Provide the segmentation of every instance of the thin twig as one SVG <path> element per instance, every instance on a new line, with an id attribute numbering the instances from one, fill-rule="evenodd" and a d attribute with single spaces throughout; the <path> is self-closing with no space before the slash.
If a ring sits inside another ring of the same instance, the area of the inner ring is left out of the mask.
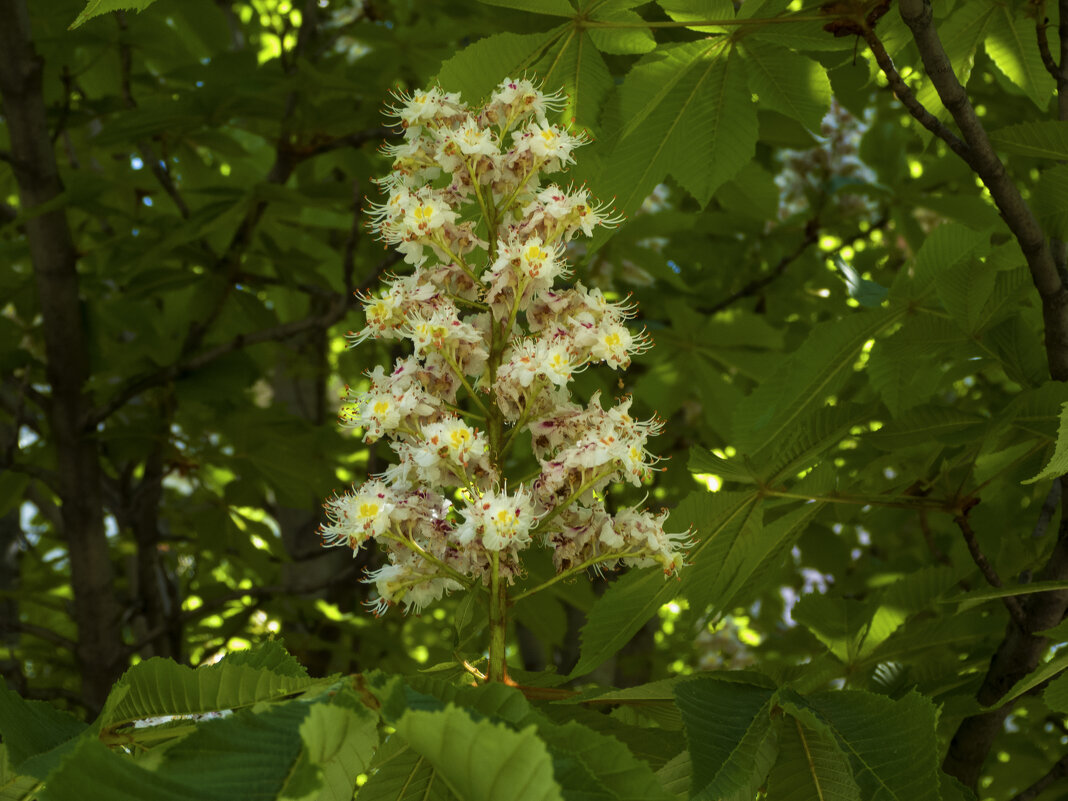
<path id="1" fill-rule="evenodd" d="M 77 647 L 76 642 L 55 632 L 50 629 L 32 624 L 15 621 L 5 621 L 0 626 L 0 633 L 15 632 L 32 636 L 73 653 Z"/>
<path id="2" fill-rule="evenodd" d="M 898 72 L 885 48 L 871 27 L 865 26 L 864 38 L 886 78 L 892 91 L 915 119 L 929 131 L 940 138 L 956 153 L 971 166 L 971 155 L 967 144 L 920 103 Z"/>
<path id="3" fill-rule="evenodd" d="M 965 514 L 959 514 L 953 519 L 960 529 L 973 560 L 988 583 L 995 588 L 1002 588 L 1003 584 L 996 571 L 980 548 L 975 534 Z M 1022 606 L 1016 596 L 1003 596 L 1002 600 L 1014 622 L 1024 631 L 1029 630 Z"/>
<path id="4" fill-rule="evenodd" d="M 255 344 L 284 340 L 316 328 L 328 328 L 343 318 L 356 302 L 354 298 L 338 296 L 332 308 L 322 315 L 313 315 L 291 322 L 237 336 L 230 340 L 203 351 L 196 355 L 182 359 L 158 371 L 137 376 L 102 406 L 93 410 L 84 425 L 86 429 L 93 429 L 132 399 L 148 389 L 165 384 L 204 366 L 224 356 Z M 372 272 L 361 284 L 359 289 L 367 289 L 376 283 L 380 274 L 401 259 L 399 254 L 391 254 L 376 265 Z"/>
<path id="5" fill-rule="evenodd" d="M 709 307 L 703 308 L 702 311 L 707 314 L 714 314 L 724 310 L 740 300 L 755 294 L 782 276 L 789 265 L 795 261 L 814 244 L 819 241 L 819 226 L 815 220 L 810 220 L 806 226 L 804 236 L 794 250 L 782 257 L 776 265 L 766 274 L 749 282 L 744 286 L 726 298 Z"/>
<path id="6" fill-rule="evenodd" d="M 1059 82 L 1060 71 L 1052 55 L 1049 47 L 1049 43 L 1046 31 L 1049 26 L 1049 19 L 1042 14 L 1036 15 L 1036 38 L 1042 62 L 1047 71 L 1055 80 Z"/>

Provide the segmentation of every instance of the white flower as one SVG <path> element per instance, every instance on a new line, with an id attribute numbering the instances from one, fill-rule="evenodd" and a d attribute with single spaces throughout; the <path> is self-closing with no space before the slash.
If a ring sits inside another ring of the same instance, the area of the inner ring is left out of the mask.
<path id="1" fill-rule="evenodd" d="M 458 417 L 454 416 L 444 420 L 424 426 L 422 434 L 428 448 L 436 453 L 438 457 L 465 468 L 473 461 L 485 455 L 487 451 L 487 443 L 484 435 Z"/>
<path id="2" fill-rule="evenodd" d="M 373 480 L 364 484 L 358 491 L 328 500 L 324 507 L 329 523 L 320 527 L 320 535 L 325 546 L 344 546 L 352 548 L 355 553 L 366 540 L 380 535 L 390 529 L 390 515 L 396 505 L 393 490 L 380 481 Z"/>
<path id="3" fill-rule="evenodd" d="M 529 533 L 535 521 L 534 508 L 530 497 L 523 489 L 510 496 L 506 489 L 498 492 L 487 491 L 479 498 L 473 498 L 461 512 L 466 519 L 456 530 L 457 541 L 466 545 L 478 540 L 489 551 L 501 551 L 507 548 L 522 549 L 531 543 Z"/>

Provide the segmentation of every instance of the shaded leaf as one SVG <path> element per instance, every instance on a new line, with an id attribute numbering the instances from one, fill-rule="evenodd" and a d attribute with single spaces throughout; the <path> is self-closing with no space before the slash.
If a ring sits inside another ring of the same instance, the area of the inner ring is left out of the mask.
<path id="1" fill-rule="evenodd" d="M 3 737 L 6 760 L 15 771 L 30 772 L 38 778 L 44 779 L 50 769 L 70 744 L 87 728 L 85 723 L 43 701 L 25 700 L 7 686 L 0 677 L 0 733 Z M 22 771 L 24 764 L 34 756 L 36 765 L 32 770 Z"/>
<path id="2" fill-rule="evenodd" d="M 1059 428 L 1053 454 L 1043 469 L 1035 476 L 1022 483 L 1027 484 L 1050 478 L 1055 478 L 1068 473 L 1068 401 L 1061 405 Z"/>
<path id="3" fill-rule="evenodd" d="M 636 210 L 655 185 L 670 173 L 704 206 L 718 187 L 735 175 L 753 156 L 757 134 L 756 111 L 751 104 L 740 57 L 723 37 L 688 43 L 663 46 L 646 56 L 627 74 L 620 91 L 623 126 L 618 143 L 608 158 L 602 179 L 604 186 L 615 192 L 617 205 L 625 214 Z"/>
<path id="4" fill-rule="evenodd" d="M 631 638 L 636 631 L 655 614 L 659 607 L 679 594 L 680 587 L 657 570 L 632 570 L 608 588 L 595 604 L 581 633 L 582 655 L 571 676 L 580 676 L 594 669 Z M 737 533 L 749 518 L 758 502 L 755 494 L 721 492 L 717 493 L 698 492 L 692 494 L 673 511 L 668 523 L 680 529 L 693 524 L 700 540 L 689 556 L 695 564 L 681 574 L 683 594 L 695 589 L 694 604 L 704 600 L 707 588 L 701 586 L 705 575 L 695 571 L 696 565 L 705 564 L 708 570 L 716 571 Z"/>
<path id="5" fill-rule="evenodd" d="M 1040 110 L 1045 110 L 1049 105 L 1054 93 L 1054 82 L 1042 62 L 1036 39 L 1033 20 L 1025 15 L 1018 15 L 1008 6 L 991 4 L 994 11 L 984 46 L 998 68 L 1031 99 Z"/>
<path id="6" fill-rule="evenodd" d="M 680 684 L 675 688 L 676 700 L 683 715 L 692 763 L 692 798 L 713 799 L 734 796 L 742 798 L 752 797 L 767 775 L 775 755 L 775 736 L 771 724 L 771 707 L 776 690 L 768 687 L 704 677 Z"/>
<path id="7" fill-rule="evenodd" d="M 864 344 L 897 319 L 898 312 L 879 310 L 852 315 L 814 326 L 805 342 L 781 364 L 772 377 L 764 382 L 737 408 L 734 419 L 735 446 L 749 455 L 755 455 L 768 448 L 780 447 L 787 435 L 792 434 L 805 418 L 824 405 L 852 372 L 856 357 Z"/>
<path id="8" fill-rule="evenodd" d="M 769 797 L 786 801 L 859 801 L 860 794 L 847 758 L 831 736 L 803 725 L 796 717 L 788 716 L 783 719 L 779 742 L 779 755 L 769 777 L 768 788 Z"/>
<path id="9" fill-rule="evenodd" d="M 1043 120 L 1015 124 L 998 129 L 990 134 L 991 142 L 997 147 L 1010 153 L 1042 158 L 1062 160 L 1068 159 L 1068 122 L 1055 120 Z"/>
<path id="10" fill-rule="evenodd" d="M 436 79 L 446 91 L 459 91 L 467 102 L 474 103 L 487 96 L 506 77 L 520 75 L 539 58 L 544 47 L 561 35 L 560 29 L 546 33 L 528 34 L 498 33 L 479 40 L 468 46 L 443 63 Z"/>
<path id="11" fill-rule="evenodd" d="M 913 692 L 897 700 L 865 692 L 848 690 L 822 693 L 808 697 L 807 704 L 818 720 L 836 739 L 853 764 L 854 775 L 863 797 L 901 801 L 939 801 L 938 742 L 936 736 L 937 711 L 931 701 Z"/>
<path id="12" fill-rule="evenodd" d="M 812 131 L 819 132 L 822 120 L 830 105 L 831 87 L 826 72 L 821 65 L 784 47 L 756 38 L 743 39 L 740 49 L 745 59 L 749 88 L 759 96 L 761 104 L 800 122 Z"/>

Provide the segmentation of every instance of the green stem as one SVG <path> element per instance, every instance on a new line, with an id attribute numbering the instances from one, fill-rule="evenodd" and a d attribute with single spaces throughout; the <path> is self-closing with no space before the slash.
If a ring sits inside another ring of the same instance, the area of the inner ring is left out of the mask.
<path id="1" fill-rule="evenodd" d="M 490 629 L 488 682 L 504 682 L 506 677 L 506 645 L 507 623 L 507 588 L 500 579 L 499 568 L 500 552 L 491 552 L 491 566 L 489 608 L 489 625 Z"/>
<path id="2" fill-rule="evenodd" d="M 814 495 L 794 493 L 764 488 L 761 492 L 761 496 L 854 505 L 867 505 L 891 508 L 904 508 L 908 509 L 925 508 L 947 511 L 953 511 L 956 507 L 957 501 L 953 499 L 939 499 L 920 496 L 889 496 L 877 495 L 873 496 L 855 495 Z"/>
<path id="3" fill-rule="evenodd" d="M 380 536 L 384 539 L 397 543 L 417 554 L 425 560 L 439 568 L 449 577 L 469 588 L 473 585 L 473 579 L 460 573 L 439 559 L 428 552 L 412 540 L 399 534 L 389 533 Z"/>
<path id="4" fill-rule="evenodd" d="M 785 15 L 781 17 L 742 19 L 738 18 L 674 21 L 619 22 L 607 20 L 596 20 L 586 19 L 582 21 L 582 28 L 598 28 L 615 29 L 638 28 L 664 28 L 695 27 L 762 25 L 777 23 L 793 23 L 817 21 L 823 22 L 833 18 L 826 16 L 793 16 Z"/>
<path id="5" fill-rule="evenodd" d="M 477 286 L 479 282 L 478 278 L 472 271 L 465 261 L 455 254 L 452 251 L 445 242 L 443 235 L 431 240 L 437 245 L 468 275 Z"/>
<path id="6" fill-rule="evenodd" d="M 600 481 L 616 472 L 616 468 L 612 469 L 595 476 L 583 484 L 562 502 L 558 504 L 543 517 L 539 520 L 537 524 L 529 533 L 532 538 L 543 531 L 554 518 L 565 510 Z"/>
<path id="7" fill-rule="evenodd" d="M 491 417 L 490 412 L 477 395 L 471 386 L 466 377 L 455 361 L 448 356 L 443 350 L 439 351 L 443 359 L 458 378 L 472 400 L 481 410 L 488 420 Z"/>
<path id="8" fill-rule="evenodd" d="M 542 379 L 540 375 L 532 384 L 533 390 L 527 402 L 521 415 L 514 425 L 508 437 L 503 444 L 501 450 L 502 456 L 505 455 L 512 445 L 516 437 L 528 420 L 533 403 L 537 398 L 543 388 Z"/>
<path id="9" fill-rule="evenodd" d="M 476 412 L 470 410 L 466 410 L 452 404 L 445 402 L 441 402 L 444 408 L 459 415 L 481 421 L 485 421 L 485 416 Z"/>
<path id="10" fill-rule="evenodd" d="M 627 552 L 625 553 L 607 554 L 592 558 L 553 577 L 530 589 L 524 591 L 512 597 L 513 603 L 543 590 L 560 581 L 582 572 L 596 564 L 603 562 L 641 556 L 643 552 Z"/>
<path id="11" fill-rule="evenodd" d="M 472 182 L 477 201 L 483 216 L 486 221 L 489 235 L 493 235 L 493 226 L 494 222 L 493 217 L 485 202 L 476 174 L 472 167 L 471 161 L 465 158 L 464 163 Z"/>
<path id="12" fill-rule="evenodd" d="M 519 193 L 526 185 L 531 175 L 541 168 L 544 163 L 544 159 L 536 159 L 532 165 L 531 169 L 524 174 L 511 194 L 508 198 L 499 208 L 502 215 L 510 211 L 512 205 Z"/>

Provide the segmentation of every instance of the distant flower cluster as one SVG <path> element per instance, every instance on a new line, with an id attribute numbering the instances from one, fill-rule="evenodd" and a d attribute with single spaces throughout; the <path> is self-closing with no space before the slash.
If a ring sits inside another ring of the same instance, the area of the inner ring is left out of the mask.
<path id="1" fill-rule="evenodd" d="M 876 174 L 858 157 L 860 143 L 869 126 L 867 122 L 857 118 L 833 99 L 831 105 L 821 124 L 822 142 L 809 150 L 785 150 L 779 155 L 785 167 L 774 179 L 780 190 L 778 216 L 784 220 L 794 215 L 806 213 L 815 205 L 834 204 L 840 216 L 865 219 L 873 222 L 878 216 L 878 206 L 862 193 L 841 190 L 850 186 L 859 187 L 877 182 Z"/>
<path id="2" fill-rule="evenodd" d="M 609 513 L 602 493 L 612 482 L 644 483 L 657 459 L 645 447 L 660 423 L 631 418 L 629 397 L 606 411 L 596 394 L 585 406 L 572 401 L 568 386 L 576 372 L 600 363 L 621 371 L 650 344 L 647 335 L 627 327 L 634 308 L 581 285 L 555 286 L 568 275 L 563 243 L 620 221 L 590 199 L 585 189 L 543 182 L 543 176 L 564 170 L 585 138 L 546 120 L 561 104 L 561 96 L 543 94 L 528 80 L 504 80 L 482 108 L 471 109 L 455 94 L 436 88 L 400 95 L 390 111 L 404 131 L 404 141 L 386 148 L 394 167 L 380 183 L 389 199 L 371 209 L 372 228 L 382 240 L 398 249 L 415 272 L 390 278 L 380 292 L 361 297 L 367 325 L 350 339 L 355 346 L 369 339 L 408 341 L 413 354 L 370 372 L 367 390 L 351 394 L 342 422 L 361 431 L 367 443 L 386 437 L 398 460 L 381 474 L 326 503 L 327 522 L 320 531 L 324 544 L 358 549 L 372 538 L 387 555 L 388 564 L 367 576 L 377 587 L 376 613 L 397 602 L 417 611 L 449 591 L 489 581 L 490 571 L 509 584 L 522 574 L 521 552 L 533 545 L 550 547 L 558 573 L 618 565 L 658 565 L 669 575 L 683 566 L 687 535 L 665 533 L 664 518 L 637 507 Z M 540 472 L 524 481 L 510 480 L 505 469 L 519 434 L 527 432 Z"/>

